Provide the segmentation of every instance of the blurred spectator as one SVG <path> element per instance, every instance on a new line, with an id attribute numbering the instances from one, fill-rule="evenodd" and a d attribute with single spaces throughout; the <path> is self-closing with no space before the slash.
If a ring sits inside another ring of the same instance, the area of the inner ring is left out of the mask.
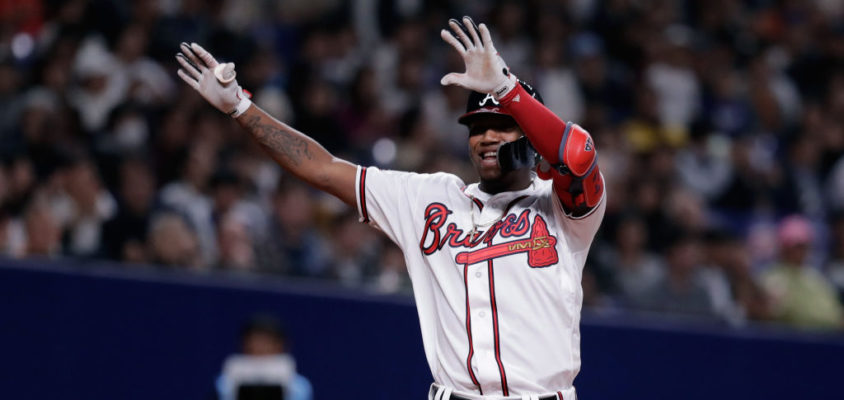
<path id="1" fill-rule="evenodd" d="M 785 143 L 788 154 L 787 162 L 779 189 L 780 193 L 799 193 L 799 196 L 776 196 L 778 209 L 785 213 L 799 213 L 813 219 L 823 219 L 825 216 L 823 188 L 819 172 L 820 150 L 818 141 L 807 133 L 798 136 Z"/>
<path id="2" fill-rule="evenodd" d="M 756 279 L 753 273 L 750 253 L 744 244 L 737 238 L 726 231 L 714 230 L 707 236 L 706 250 L 710 266 L 718 274 L 728 279 L 730 299 L 722 294 L 720 302 L 715 304 L 720 313 L 734 324 L 742 324 L 749 320 L 770 320 L 770 299 L 765 291 Z M 720 284 L 722 278 L 716 275 L 715 283 Z"/>
<path id="3" fill-rule="evenodd" d="M 372 66 L 378 81 L 379 95 L 387 112 L 394 115 L 413 106 L 414 98 L 409 90 L 415 90 L 415 80 L 407 81 L 410 77 L 406 75 L 409 71 L 419 73 L 423 70 L 407 71 L 413 68 L 419 67 L 418 59 L 426 57 L 427 49 L 425 40 L 427 36 L 426 28 L 420 20 L 410 19 L 398 26 L 393 36 L 376 48 L 373 55 Z"/>
<path id="4" fill-rule="evenodd" d="M 249 400 L 266 399 L 309 400 L 313 398 L 313 390 L 309 380 L 297 372 L 295 360 L 289 353 L 289 345 L 286 333 L 277 318 L 267 315 L 254 315 L 242 328 L 240 340 L 241 353 L 228 356 L 223 364 L 223 370 L 216 383 L 216 398 L 220 400 Z"/>
<path id="5" fill-rule="evenodd" d="M 444 151 L 450 154 L 461 155 L 465 153 L 467 129 L 463 126 L 454 123 L 466 110 L 466 100 L 468 95 L 464 89 L 450 85 L 436 88 L 427 92 L 423 98 L 420 109 L 412 108 L 405 112 L 399 124 L 399 134 L 408 136 L 410 140 L 422 145 L 421 150 L 430 149 L 434 145 L 440 145 Z M 402 127 L 409 124 L 410 128 Z M 408 117 L 412 120 L 403 120 Z"/>
<path id="6" fill-rule="evenodd" d="M 806 328 L 828 328 L 840 329 L 844 324 L 841 304 L 838 299 L 834 288 L 816 268 L 806 263 L 809 248 L 814 236 L 811 225 L 807 219 L 801 216 L 795 215 L 786 218 L 780 223 L 778 233 L 780 248 L 780 260 L 762 275 L 762 282 L 772 301 L 772 315 L 777 320 L 794 326 Z"/>
<path id="7" fill-rule="evenodd" d="M 369 282 L 376 273 L 376 268 L 379 255 L 379 238 L 373 230 L 364 225 L 359 223 L 357 214 L 347 213 L 339 216 L 334 220 L 331 231 L 332 243 L 331 276 L 338 280 L 341 284 L 348 286 L 362 286 Z"/>
<path id="8" fill-rule="evenodd" d="M 826 265 L 826 272 L 832 282 L 835 286 L 838 292 L 840 301 L 844 301 L 844 212 L 840 212 L 833 217 L 832 224 L 830 244 L 830 258 Z"/>
<path id="9" fill-rule="evenodd" d="M 117 213 L 117 204 L 110 192 L 103 187 L 98 170 L 91 160 L 82 158 L 73 160 L 56 172 L 62 184 L 61 191 L 50 198 L 52 210 L 63 230 L 64 251 L 71 255 L 87 257 L 98 256 L 101 250 L 103 224 Z"/>
<path id="10" fill-rule="evenodd" d="M 340 154 L 348 149 L 348 143 L 339 121 L 335 109 L 339 103 L 335 88 L 317 77 L 305 82 L 303 87 L 301 108 L 296 110 L 296 126 L 298 130 L 305 132 L 314 132 L 313 138 L 320 143 L 325 143 L 325 148 L 332 152 Z"/>
<path id="11" fill-rule="evenodd" d="M 7 60 L 5 61 L 0 61 L 0 131 L 5 139 L 5 133 L 12 129 L 15 116 L 15 111 L 16 93 L 21 85 L 21 77 L 19 72 L 12 63 Z"/>
<path id="12" fill-rule="evenodd" d="M 255 268 L 256 264 L 256 258 L 251 235 L 246 223 L 237 214 L 230 212 L 221 216 L 217 230 L 217 246 L 219 250 L 218 266 L 224 269 L 241 270 L 249 270 Z"/>
<path id="13" fill-rule="evenodd" d="M 832 209 L 839 212 L 844 211 L 844 155 L 842 155 L 832 169 L 827 180 L 827 188 L 829 203 Z"/>
<path id="14" fill-rule="evenodd" d="M 113 54 L 109 52 L 103 39 L 92 35 L 83 42 L 76 56 L 73 68 L 76 79 L 76 83 L 69 92 L 69 101 L 73 108 L 79 112 L 83 128 L 89 132 L 95 132 L 105 127 L 108 115 L 115 108 L 125 99 L 129 89 L 129 82 L 121 77 L 122 72 Z"/>
<path id="15" fill-rule="evenodd" d="M 706 207 L 701 196 L 698 192 L 690 191 L 678 186 L 676 186 L 671 189 L 670 193 L 664 194 L 664 200 L 667 214 L 666 218 L 673 223 L 675 229 L 680 229 L 684 231 L 698 235 L 702 235 L 709 227 L 710 221 L 707 217 L 706 212 Z"/>
<path id="16" fill-rule="evenodd" d="M 376 292 L 383 293 L 395 293 L 400 292 L 411 293 L 411 283 L 409 278 L 404 260 L 404 256 L 400 249 L 391 243 L 385 243 L 389 240 L 382 239 L 383 250 L 380 255 L 380 259 L 378 263 L 378 270 L 373 282 L 373 287 Z"/>
<path id="17" fill-rule="evenodd" d="M 650 43 L 653 49 L 653 59 L 650 65 L 646 67 L 644 79 L 646 84 L 654 91 L 658 119 L 661 126 L 673 132 L 675 144 L 680 144 L 684 138 L 685 130 L 695 118 L 700 108 L 700 88 L 697 76 L 692 68 L 693 58 L 691 48 L 694 33 L 686 26 L 677 24 L 665 28 L 663 35 L 655 35 L 654 41 Z"/>
<path id="18" fill-rule="evenodd" d="M 190 268 L 199 268 L 204 265 L 202 260 L 196 235 L 180 215 L 170 212 L 163 212 L 153 216 L 148 233 L 147 241 L 150 253 L 150 260 L 154 263 L 169 267 Z"/>
<path id="19" fill-rule="evenodd" d="M 582 121 L 584 114 L 584 102 L 573 71 L 562 63 L 564 59 L 562 49 L 557 40 L 546 39 L 539 42 L 536 47 L 536 54 L 537 64 L 536 69 L 533 73 L 533 80 L 538 91 L 549 96 L 543 96 L 544 103 L 551 110 L 567 120 L 576 121 Z"/>
<path id="20" fill-rule="evenodd" d="M 96 136 L 96 147 L 99 152 L 117 157 L 126 154 L 137 154 L 146 151 L 150 133 L 150 126 L 144 114 L 144 110 L 141 105 L 134 103 L 125 103 L 115 108 L 111 114 L 103 134 Z"/>
<path id="21" fill-rule="evenodd" d="M 624 123 L 623 129 L 627 140 L 633 147 L 633 151 L 644 153 L 653 151 L 662 146 L 680 146 L 685 142 L 686 134 L 683 127 L 663 125 L 659 118 L 658 101 L 657 93 L 652 88 L 645 86 L 637 87 L 638 95 L 635 99 L 632 115 Z"/>
<path id="22" fill-rule="evenodd" d="M 128 97 L 142 104 L 153 105 L 166 104 L 173 95 L 176 87 L 169 73 L 158 63 L 146 56 L 149 34 L 146 27 L 140 23 L 127 25 L 117 40 L 114 52 L 117 65 L 116 69 L 121 74 L 120 79 L 126 81 L 128 93 Z"/>
<path id="23" fill-rule="evenodd" d="M 376 139 L 391 133 L 394 128 L 392 115 L 385 110 L 382 99 L 378 95 L 377 82 L 374 71 L 367 66 L 357 71 L 355 76 L 350 85 L 348 98 L 342 107 L 339 119 L 345 135 L 358 147 L 362 149 L 369 148 Z"/>
<path id="24" fill-rule="evenodd" d="M 706 318 L 714 318 L 717 314 L 706 285 L 700 277 L 702 265 L 702 252 L 700 240 L 696 237 L 685 233 L 679 233 L 673 239 L 666 250 L 667 274 L 659 282 L 642 293 L 636 300 L 635 307 L 642 310 L 653 311 Z"/>
<path id="25" fill-rule="evenodd" d="M 213 204 L 206 192 L 208 183 L 217 161 L 217 156 L 214 148 L 207 142 L 196 142 L 185 151 L 180 168 L 180 178 L 162 187 L 159 193 L 159 200 L 162 205 L 172 209 L 186 216 L 189 223 L 197 238 L 203 265 L 213 265 L 216 261 L 217 256 L 215 227 L 212 216 Z"/>
<path id="26" fill-rule="evenodd" d="M 136 263 L 147 262 L 146 241 L 156 186 L 155 178 L 150 168 L 143 160 L 136 158 L 128 158 L 120 166 L 119 177 L 118 198 L 120 207 L 116 215 L 103 225 L 103 249 L 106 256 L 112 259 Z"/>
<path id="27" fill-rule="evenodd" d="M 667 190 L 666 184 L 659 182 L 651 177 L 640 177 L 636 183 L 628 182 L 631 200 L 631 207 L 639 213 L 644 220 L 648 231 L 647 233 L 649 249 L 656 251 L 662 251 L 669 242 L 673 235 L 674 222 L 667 218 L 666 204 L 662 203 L 666 200 L 665 194 Z"/>
<path id="28" fill-rule="evenodd" d="M 400 139 L 397 146 L 397 152 L 396 159 L 394 163 L 395 167 L 404 170 L 420 170 L 425 163 L 430 159 L 431 155 L 436 152 L 438 144 L 442 143 L 437 140 L 433 131 L 434 128 L 421 110 L 413 108 L 400 117 L 399 126 Z M 453 135 L 451 136 L 458 137 L 463 135 Z"/>
<path id="29" fill-rule="evenodd" d="M 61 233 L 61 229 L 58 222 L 54 217 L 48 204 L 45 199 L 38 197 L 27 208 L 24 215 L 24 227 L 26 235 L 25 256 L 54 257 L 59 256 L 62 250 Z"/>
<path id="30" fill-rule="evenodd" d="M 213 219 L 218 226 L 227 216 L 238 220 L 241 225 L 250 232 L 250 236 L 257 240 L 262 239 L 267 229 L 266 214 L 257 203 L 247 197 L 247 187 L 238 174 L 227 168 L 222 168 L 211 177 L 209 185 L 213 209 L 212 213 Z"/>
<path id="31" fill-rule="evenodd" d="M 708 200 L 718 198 L 725 190 L 732 174 L 732 167 L 729 157 L 730 143 L 728 139 L 719 134 L 714 134 L 704 131 L 704 127 L 698 125 L 692 127 L 689 145 L 679 150 L 675 158 L 677 166 L 678 177 L 684 186 Z"/>
<path id="32" fill-rule="evenodd" d="M 489 24 L 497 28 L 493 31 L 493 42 L 503 59 L 507 60 L 508 67 L 514 71 L 528 71 L 531 64 L 530 56 L 533 52 L 533 42 L 528 35 L 528 16 L 526 8 L 517 1 L 506 0 L 497 2 L 491 11 L 492 15 Z"/>
<path id="33" fill-rule="evenodd" d="M 25 155 L 15 155 L 10 160 L 5 163 L 4 174 L 4 192 L 2 198 L 3 205 L 14 215 L 19 215 L 32 199 L 32 196 L 38 183 L 35 168 L 31 160 Z"/>
<path id="34" fill-rule="evenodd" d="M 771 50 L 768 54 L 760 53 L 750 62 L 749 73 L 750 98 L 754 106 L 757 117 L 761 123 L 760 128 L 769 133 L 779 133 L 795 122 L 800 111 L 800 102 L 797 90 L 790 78 L 782 70 L 782 59 L 785 55 Z"/>
<path id="35" fill-rule="evenodd" d="M 665 266 L 657 255 L 648 251 L 647 246 L 649 239 L 644 220 L 639 215 L 629 214 L 622 217 L 615 230 L 615 245 L 594 254 L 609 276 L 609 291 L 615 294 L 623 305 L 636 304 L 642 296 L 663 280 L 665 275 Z"/>
<path id="36" fill-rule="evenodd" d="M 315 225 L 316 211 L 310 189 L 293 177 L 283 176 L 272 199 L 272 212 L 267 234 L 258 248 L 260 267 L 264 271 L 288 274 L 288 275 L 317 277 L 327 275 L 329 260 L 329 246 Z"/>
<path id="37" fill-rule="evenodd" d="M 742 267 L 747 268 L 747 265 L 742 265 L 739 259 L 743 254 L 735 254 L 737 250 L 735 244 L 727 234 L 715 228 L 710 228 L 703 236 L 702 251 L 702 266 L 698 273 L 698 279 L 705 286 L 715 313 L 724 320 L 733 325 L 743 325 L 746 321 L 746 311 L 736 298 L 738 294 L 746 295 L 741 299 L 749 302 L 756 299 L 750 297 L 750 293 L 739 293 L 740 289 L 747 290 L 744 280 L 751 277 L 743 275 Z"/>

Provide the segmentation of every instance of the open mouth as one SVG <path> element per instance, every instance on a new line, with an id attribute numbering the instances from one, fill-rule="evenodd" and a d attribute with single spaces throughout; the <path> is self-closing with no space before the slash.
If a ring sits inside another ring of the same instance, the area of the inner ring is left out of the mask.
<path id="1" fill-rule="evenodd" d="M 486 166 L 498 166 L 498 159 L 496 151 L 489 151 L 480 153 L 481 165 Z"/>

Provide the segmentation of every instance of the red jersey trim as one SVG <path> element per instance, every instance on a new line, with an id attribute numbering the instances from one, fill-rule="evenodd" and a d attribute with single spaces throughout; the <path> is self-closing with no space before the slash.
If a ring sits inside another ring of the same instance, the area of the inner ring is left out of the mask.
<path id="1" fill-rule="evenodd" d="M 366 167 L 362 167 L 360 172 L 359 193 L 361 212 L 362 217 L 364 223 L 368 223 L 370 221 L 366 207 L 365 188 L 366 173 L 367 171 Z"/>
<path id="2" fill-rule="evenodd" d="M 472 334 L 471 331 L 471 316 L 468 289 L 468 274 L 469 264 L 464 264 L 464 281 L 466 305 L 466 326 L 469 348 L 466 364 L 467 370 L 472 381 L 478 388 L 481 395 L 483 395 L 482 389 L 474 374 L 471 363 L 474 354 Z"/>
<path id="3" fill-rule="evenodd" d="M 509 396 L 509 390 L 506 375 L 503 364 L 501 360 L 498 322 L 497 307 L 495 295 L 494 282 L 493 260 L 491 258 L 488 262 L 488 269 L 490 293 L 494 336 L 495 356 L 499 369 L 501 380 L 502 392 L 503 396 Z"/>

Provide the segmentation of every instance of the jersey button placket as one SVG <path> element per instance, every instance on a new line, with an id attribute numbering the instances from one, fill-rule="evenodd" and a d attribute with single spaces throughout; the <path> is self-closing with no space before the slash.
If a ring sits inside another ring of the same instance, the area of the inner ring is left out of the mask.
<path id="1" fill-rule="evenodd" d="M 494 350 L 494 336 L 491 321 L 489 317 L 491 310 L 491 305 L 489 293 L 489 283 L 487 279 L 481 279 L 487 276 L 481 269 L 486 269 L 488 265 L 484 262 L 470 265 L 470 276 L 474 275 L 476 279 L 470 279 L 467 286 L 470 309 L 471 325 L 474 353 L 473 364 L 476 368 L 475 372 L 484 394 L 493 394 L 500 392 L 500 382 L 497 365 L 494 357 L 487 356 Z M 488 393 L 489 389 L 496 392 Z"/>

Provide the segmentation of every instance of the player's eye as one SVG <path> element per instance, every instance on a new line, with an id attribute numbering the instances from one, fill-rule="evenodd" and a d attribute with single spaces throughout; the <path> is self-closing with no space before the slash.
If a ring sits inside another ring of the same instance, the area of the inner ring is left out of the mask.
<path id="1" fill-rule="evenodd" d="M 485 132 L 488 128 L 484 126 L 474 125 L 473 125 L 469 127 L 469 136 L 473 136 L 481 134 Z"/>

